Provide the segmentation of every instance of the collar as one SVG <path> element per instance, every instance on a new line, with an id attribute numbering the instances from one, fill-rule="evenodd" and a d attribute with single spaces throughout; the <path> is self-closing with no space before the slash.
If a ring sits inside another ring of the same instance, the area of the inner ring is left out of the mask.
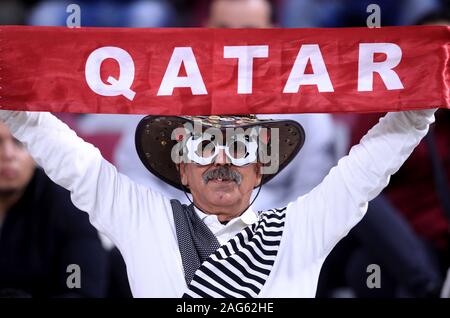
<path id="1" fill-rule="evenodd" d="M 250 207 L 243 213 L 238 217 L 232 219 L 226 224 L 222 224 L 218 219 L 217 215 L 210 214 L 206 214 L 194 206 L 194 210 L 202 221 L 211 229 L 214 234 L 216 234 L 221 231 L 232 227 L 238 227 L 242 229 L 249 225 L 255 223 L 258 219 L 257 214 L 253 211 L 251 207 Z"/>

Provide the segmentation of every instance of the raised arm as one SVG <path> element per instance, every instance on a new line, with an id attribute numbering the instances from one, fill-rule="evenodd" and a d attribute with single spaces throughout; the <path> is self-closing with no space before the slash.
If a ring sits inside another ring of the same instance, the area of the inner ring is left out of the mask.
<path id="1" fill-rule="evenodd" d="M 387 114 L 364 136 L 359 144 L 352 147 L 349 154 L 340 160 L 321 183 L 308 194 L 290 203 L 288 217 L 292 221 L 288 223 L 292 230 L 296 230 L 296 239 L 303 244 L 303 252 L 308 251 L 313 259 L 326 257 L 336 243 L 348 233 L 362 218 L 367 210 L 368 202 L 374 198 L 387 186 L 391 175 L 398 170 L 426 134 L 430 125 L 434 120 L 434 110 L 422 110 L 420 111 L 407 111 Z"/>
<path id="2" fill-rule="evenodd" d="M 28 112 L 0 111 L 0 119 L 8 125 L 13 135 L 24 144 L 32 156 L 54 182 L 67 189 L 71 192 L 71 199 L 75 206 L 89 214 L 91 223 L 100 231 L 108 235 L 113 242 L 120 247 L 122 242 L 128 241 L 144 218 L 158 217 L 157 215 L 151 216 L 152 207 L 167 204 L 168 200 L 156 193 L 134 183 L 125 176 L 118 173 L 114 166 L 104 159 L 97 148 L 81 139 L 65 124 L 50 113 Z M 144 222 L 151 224 L 155 222 Z"/>

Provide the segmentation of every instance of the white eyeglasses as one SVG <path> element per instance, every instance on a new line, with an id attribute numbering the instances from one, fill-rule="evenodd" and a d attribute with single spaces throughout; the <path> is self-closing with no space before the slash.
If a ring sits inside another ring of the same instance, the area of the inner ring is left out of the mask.
<path id="1" fill-rule="evenodd" d="M 208 165 L 214 162 L 220 150 L 224 150 L 225 154 L 233 165 L 238 166 L 244 166 L 256 162 L 257 158 L 258 142 L 247 135 L 239 134 L 240 135 L 235 135 L 227 142 L 225 146 L 219 145 L 213 140 L 214 136 L 202 136 L 196 139 L 192 136 L 186 141 L 187 155 L 187 159 L 200 165 Z"/>

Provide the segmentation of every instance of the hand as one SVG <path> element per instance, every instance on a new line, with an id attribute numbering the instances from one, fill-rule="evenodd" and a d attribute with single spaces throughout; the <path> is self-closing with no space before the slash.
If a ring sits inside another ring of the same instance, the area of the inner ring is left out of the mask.
<path id="1" fill-rule="evenodd" d="M 419 125 L 424 124 L 430 124 L 434 122 L 435 120 L 434 115 L 438 108 L 434 108 L 432 109 L 428 109 L 412 110 L 406 111 L 404 112 L 410 121 L 416 125 L 419 124 Z"/>

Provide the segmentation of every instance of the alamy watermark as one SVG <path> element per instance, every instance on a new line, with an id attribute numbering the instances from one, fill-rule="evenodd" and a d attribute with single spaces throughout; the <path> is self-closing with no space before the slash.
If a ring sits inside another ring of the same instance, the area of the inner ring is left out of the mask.
<path id="1" fill-rule="evenodd" d="M 381 26 L 381 9 L 379 5 L 375 4 L 369 4 L 366 9 L 367 14 L 368 13 L 372 13 L 367 17 L 366 23 L 368 28 L 380 28 Z"/>
<path id="2" fill-rule="evenodd" d="M 79 265 L 77 264 L 69 264 L 66 269 L 66 273 L 70 273 L 69 274 L 66 280 L 66 284 L 67 288 L 72 289 L 80 289 L 81 287 L 81 269 Z"/>
<path id="3" fill-rule="evenodd" d="M 70 13 L 69 14 L 66 20 L 66 26 L 70 28 L 80 28 L 81 26 L 81 9 L 79 5 L 77 4 L 69 4 L 66 8 L 66 13 Z"/>
<path id="4" fill-rule="evenodd" d="M 279 168 L 279 129 L 256 126 L 244 128 L 226 128 L 224 131 L 219 128 L 211 127 L 204 129 L 201 123 L 194 121 L 194 124 L 187 122 L 181 127 L 174 129 L 170 138 L 177 141 L 171 151 L 171 159 L 176 164 L 193 162 L 204 165 L 213 163 L 220 150 L 223 149 L 228 159 L 232 164 L 240 166 L 251 163 L 261 163 L 260 170 L 261 174 L 272 174 L 277 172 Z"/>
<path id="5" fill-rule="evenodd" d="M 370 289 L 381 288 L 381 269 L 379 265 L 377 264 L 369 264 L 367 267 L 366 272 L 370 274 L 369 275 L 366 280 L 366 287 Z"/>

